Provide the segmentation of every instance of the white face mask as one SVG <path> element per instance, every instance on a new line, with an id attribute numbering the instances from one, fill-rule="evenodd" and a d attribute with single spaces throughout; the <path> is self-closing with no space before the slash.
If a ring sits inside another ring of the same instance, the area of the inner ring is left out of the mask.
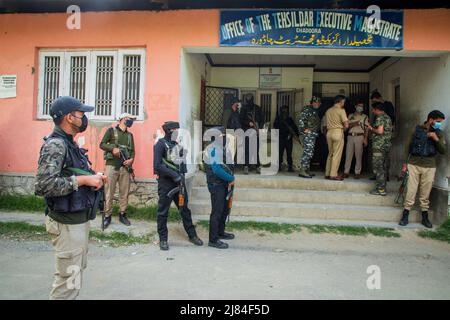
<path id="1" fill-rule="evenodd" d="M 364 109 L 362 108 L 364 107 L 356 107 L 356 111 L 359 113 L 362 113 Z"/>

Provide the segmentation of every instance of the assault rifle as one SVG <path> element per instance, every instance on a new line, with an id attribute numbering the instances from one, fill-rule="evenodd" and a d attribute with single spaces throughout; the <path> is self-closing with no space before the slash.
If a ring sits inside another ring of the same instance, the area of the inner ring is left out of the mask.
<path id="1" fill-rule="evenodd" d="M 178 186 L 170 190 L 167 194 L 167 198 L 172 198 L 177 192 L 178 194 L 178 205 L 181 215 L 181 211 L 184 206 L 185 206 L 186 202 L 185 200 L 187 196 L 186 190 L 185 179 L 185 175 L 184 171 L 180 170 L 173 164 L 163 158 L 163 163 L 171 169 L 180 173 L 181 177 L 181 179 Z"/>
<path id="2" fill-rule="evenodd" d="M 131 158 L 129 153 L 126 147 L 122 146 L 118 146 L 119 150 L 121 164 L 123 167 L 123 163 Z M 137 184 L 136 183 L 134 169 L 133 170 L 132 166 L 127 166 L 126 168 L 128 172 L 131 176 L 133 183 Z"/>
<path id="3" fill-rule="evenodd" d="M 228 215 L 228 222 L 229 222 L 231 211 L 233 199 L 234 189 L 234 184 L 230 186 L 230 183 L 228 187 L 228 192 L 226 196 L 226 200 L 228 203 L 228 208 L 229 212 Z"/>
<path id="4" fill-rule="evenodd" d="M 398 178 L 398 180 L 401 180 L 401 184 L 400 184 L 398 192 L 395 199 L 395 203 L 399 204 L 403 203 L 408 180 L 409 176 L 409 171 L 408 173 L 407 165 L 405 165 L 402 169 L 402 170 Z M 409 156 L 408 159 L 409 161 Z"/>

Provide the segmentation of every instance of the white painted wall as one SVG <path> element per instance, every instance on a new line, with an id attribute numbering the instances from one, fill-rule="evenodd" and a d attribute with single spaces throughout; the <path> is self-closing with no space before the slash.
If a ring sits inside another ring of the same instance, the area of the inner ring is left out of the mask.
<path id="1" fill-rule="evenodd" d="M 204 54 L 188 54 L 183 50 L 181 54 L 180 77 L 180 91 L 179 114 L 179 118 L 180 126 L 189 130 L 193 138 L 194 136 L 194 120 L 200 120 L 200 107 L 201 81 L 202 77 L 205 78 L 207 83 L 210 76 L 210 66 Z M 188 166 L 188 171 L 191 172 L 195 171 L 195 166 Z"/>
<path id="2" fill-rule="evenodd" d="M 314 82 L 369 82 L 369 73 L 362 73 L 332 72 L 314 72 L 313 79 Z"/>
<path id="3" fill-rule="evenodd" d="M 408 136 L 416 125 L 425 121 L 428 113 L 434 109 L 440 109 L 447 117 L 444 126 L 447 142 L 450 141 L 450 128 L 448 124 L 450 120 L 450 53 L 437 58 L 391 58 L 370 72 L 370 84 L 371 90 L 378 89 L 386 100 L 393 101 L 392 82 L 400 79 L 400 113 L 397 135 L 394 139 L 391 161 L 392 173 L 399 172 L 401 165 L 404 161 L 404 144 Z M 435 186 L 444 189 L 448 188 L 447 177 L 450 173 L 448 150 L 446 156 L 439 156 L 436 177 Z"/>

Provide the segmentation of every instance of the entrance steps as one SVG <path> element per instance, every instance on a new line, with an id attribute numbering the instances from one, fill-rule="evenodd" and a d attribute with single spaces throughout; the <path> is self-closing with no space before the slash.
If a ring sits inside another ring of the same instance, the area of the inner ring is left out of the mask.
<path id="1" fill-rule="evenodd" d="M 244 175 L 236 174 L 236 185 L 233 202 L 232 215 L 241 219 L 254 220 L 277 219 L 304 222 L 308 224 L 312 221 L 318 222 L 322 221 L 343 225 L 385 225 L 396 226 L 401 216 L 402 210 L 400 205 L 395 204 L 394 199 L 398 189 L 399 182 L 388 182 L 388 193 L 386 197 L 370 195 L 369 191 L 374 188 L 374 182 L 367 179 L 356 180 L 351 177 L 342 181 L 325 180 L 322 173 L 311 179 L 299 178 L 296 173 L 280 173 L 274 176 L 264 176 L 257 174 Z M 211 211 L 210 197 L 206 184 L 206 178 L 203 172 L 199 172 L 194 177 L 189 204 L 194 215 L 203 216 L 209 215 Z M 410 217 L 410 223 L 420 222 L 420 213 L 412 210 Z"/>

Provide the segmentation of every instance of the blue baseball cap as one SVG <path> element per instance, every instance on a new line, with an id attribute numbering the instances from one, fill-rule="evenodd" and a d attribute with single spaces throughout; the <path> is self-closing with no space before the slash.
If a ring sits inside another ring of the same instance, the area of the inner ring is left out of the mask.
<path id="1" fill-rule="evenodd" d="M 54 120 L 59 118 L 74 111 L 88 112 L 92 112 L 95 108 L 92 106 L 87 106 L 77 99 L 73 97 L 69 96 L 61 96 L 54 100 L 50 107 L 50 115 Z"/>

